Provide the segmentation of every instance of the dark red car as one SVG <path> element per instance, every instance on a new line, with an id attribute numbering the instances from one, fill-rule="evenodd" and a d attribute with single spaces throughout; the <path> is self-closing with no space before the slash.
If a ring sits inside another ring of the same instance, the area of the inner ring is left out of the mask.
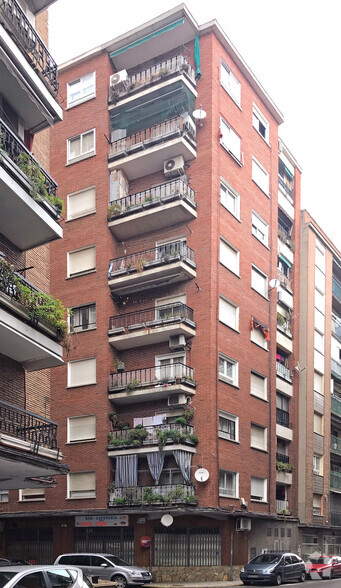
<path id="1" fill-rule="evenodd" d="M 341 577 L 341 557 L 336 556 L 320 555 L 322 556 L 312 557 L 306 562 L 306 571 L 307 577 L 313 580 L 320 579 L 329 579 L 337 577 Z"/>

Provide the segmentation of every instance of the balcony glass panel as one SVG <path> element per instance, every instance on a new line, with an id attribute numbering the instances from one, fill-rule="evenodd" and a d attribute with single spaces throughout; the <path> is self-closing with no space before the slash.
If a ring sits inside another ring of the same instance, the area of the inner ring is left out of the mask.
<path id="1" fill-rule="evenodd" d="M 341 490 L 341 472 L 331 470 L 330 473 L 330 489 L 333 489 L 339 491 Z"/>
<path id="2" fill-rule="evenodd" d="M 7 435 L 26 441 L 33 442 L 37 449 L 41 446 L 51 449 L 57 449 L 57 424 L 45 418 L 0 400 L 0 432 Z"/>
<path id="3" fill-rule="evenodd" d="M 331 412 L 339 416 L 341 416 L 341 398 L 335 397 L 337 396 L 332 396 L 331 399 Z"/>
<path id="4" fill-rule="evenodd" d="M 334 526 L 341 526 L 341 512 L 330 512 L 330 524 Z"/>
<path id="5" fill-rule="evenodd" d="M 341 303 L 341 283 L 335 278 L 333 278 L 332 281 L 332 292 L 334 297 Z"/>
<path id="6" fill-rule="evenodd" d="M 337 361 L 338 360 L 331 359 L 331 370 L 334 376 L 336 376 L 340 381 L 341 379 L 341 362 Z"/>
<path id="7" fill-rule="evenodd" d="M 333 435 L 331 435 L 331 441 L 330 450 L 331 452 L 336 454 L 341 455 L 341 438 L 339 438 Z"/>

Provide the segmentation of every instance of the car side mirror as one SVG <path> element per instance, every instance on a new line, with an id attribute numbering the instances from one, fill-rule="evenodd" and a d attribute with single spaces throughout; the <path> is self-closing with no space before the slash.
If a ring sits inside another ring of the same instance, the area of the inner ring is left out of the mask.
<path id="1" fill-rule="evenodd" d="M 102 562 L 101 567 L 105 568 L 109 567 L 107 563 L 103 563 Z"/>

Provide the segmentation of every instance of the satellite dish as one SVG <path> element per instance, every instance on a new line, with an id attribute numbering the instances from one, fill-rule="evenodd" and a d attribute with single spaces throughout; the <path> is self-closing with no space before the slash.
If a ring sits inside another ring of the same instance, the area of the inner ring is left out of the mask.
<path id="1" fill-rule="evenodd" d="M 200 107 L 200 108 L 196 110 L 193 111 L 193 117 L 198 120 L 203 120 L 205 117 L 206 119 L 207 113 Z"/>
<path id="2" fill-rule="evenodd" d="M 163 526 L 168 527 L 173 524 L 173 519 L 172 515 L 168 514 L 166 514 L 161 517 L 161 522 Z"/>
<path id="3" fill-rule="evenodd" d="M 270 288 L 278 288 L 280 285 L 280 281 L 277 279 L 271 279 L 269 283 Z"/>
<path id="4" fill-rule="evenodd" d="M 197 481 L 201 482 L 205 482 L 207 481 L 209 477 L 209 473 L 207 469 L 203 468 L 199 468 L 194 474 Z"/>

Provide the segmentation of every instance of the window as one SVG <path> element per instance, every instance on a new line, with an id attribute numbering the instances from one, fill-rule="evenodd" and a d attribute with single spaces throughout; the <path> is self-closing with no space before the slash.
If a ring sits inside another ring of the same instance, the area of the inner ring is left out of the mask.
<path id="1" fill-rule="evenodd" d="M 323 314 L 315 308 L 314 313 L 314 322 L 315 328 L 319 330 L 322 333 L 324 333 L 325 325 L 325 318 L 324 314 Z"/>
<path id="2" fill-rule="evenodd" d="M 323 335 L 316 330 L 314 332 L 314 348 L 320 352 L 320 353 L 324 354 L 324 335 Z"/>
<path id="3" fill-rule="evenodd" d="M 269 124 L 268 120 L 264 117 L 260 110 L 259 110 L 255 104 L 253 104 L 253 126 L 264 139 L 268 144 L 269 142 Z"/>
<path id="4" fill-rule="evenodd" d="M 221 84 L 224 88 L 238 105 L 240 106 L 241 98 L 241 84 L 231 71 L 225 62 L 221 61 Z"/>
<path id="5" fill-rule="evenodd" d="M 313 455 L 313 473 L 315 474 L 322 475 L 322 460 L 321 456 L 315 455 Z"/>
<path id="6" fill-rule="evenodd" d="M 257 160 L 254 156 L 252 162 L 252 179 L 266 195 L 269 195 L 269 174 Z"/>
<path id="7" fill-rule="evenodd" d="M 96 192 L 95 187 L 91 187 L 68 195 L 67 198 L 67 220 L 72 220 L 92 213 L 96 210 L 95 206 L 96 202 Z"/>
<path id="8" fill-rule="evenodd" d="M 224 381 L 235 386 L 238 386 L 238 362 L 226 356 L 219 354 L 219 379 Z"/>
<path id="9" fill-rule="evenodd" d="M 323 245 L 318 241 L 316 241 L 315 252 L 315 265 L 323 272 L 325 272 L 325 266 L 326 262 L 325 255 L 325 249 Z"/>
<path id="10" fill-rule="evenodd" d="M 95 77 L 95 72 L 92 72 L 67 84 L 67 107 L 75 106 L 81 103 L 94 97 L 96 88 L 95 87 L 96 80 Z"/>
<path id="11" fill-rule="evenodd" d="M 252 234 L 260 241 L 265 245 L 268 246 L 268 225 L 257 213 L 253 212 L 252 212 Z"/>
<path id="12" fill-rule="evenodd" d="M 251 500 L 255 500 L 259 501 L 266 502 L 267 498 L 267 490 L 266 488 L 267 480 L 262 478 L 256 477 L 251 476 Z"/>
<path id="13" fill-rule="evenodd" d="M 184 479 L 182 475 L 180 470 L 175 468 L 173 469 L 163 469 L 161 473 L 160 478 L 159 484 L 162 485 L 166 485 L 173 484 L 175 485 L 180 484 L 184 484 Z"/>
<path id="14" fill-rule="evenodd" d="M 96 270 L 96 246 L 93 246 L 88 247 L 84 248 L 74 251 L 68 252 L 67 257 L 67 273 L 68 277 L 72 277 Z"/>
<path id="15" fill-rule="evenodd" d="M 238 484 L 238 473 L 224 470 L 219 470 L 219 496 L 224 496 L 228 497 L 237 498 L 239 493 Z"/>
<path id="16" fill-rule="evenodd" d="M 68 417 L 68 443 L 83 441 L 94 440 L 96 436 L 96 415 L 91 415 L 87 416 Z"/>
<path id="17" fill-rule="evenodd" d="M 315 391 L 321 394 L 324 394 L 323 385 L 323 376 L 318 373 L 315 370 L 314 375 L 314 391 Z"/>
<path id="18" fill-rule="evenodd" d="M 96 305 L 94 302 L 93 304 L 78 306 L 80 307 L 73 307 L 71 310 L 72 313 L 70 317 L 70 328 L 71 332 L 79 332 L 91 329 L 96 326 Z"/>
<path id="19" fill-rule="evenodd" d="M 322 514 L 321 511 L 321 496 L 316 494 L 313 494 L 313 515 L 319 516 Z"/>
<path id="20" fill-rule="evenodd" d="M 323 295 L 325 291 L 325 275 L 319 268 L 315 266 L 315 286 Z"/>
<path id="21" fill-rule="evenodd" d="M 238 417 L 220 410 L 219 413 L 219 428 L 218 437 L 229 440 L 238 442 L 239 437 L 238 426 Z"/>
<path id="22" fill-rule="evenodd" d="M 67 140 L 67 163 L 79 161 L 85 158 L 95 154 L 95 129 L 86 132 L 78 135 Z"/>
<path id="23" fill-rule="evenodd" d="M 289 412 L 289 398 L 279 393 L 277 393 L 276 396 L 276 408 L 280 409 L 282 411 Z"/>
<path id="24" fill-rule="evenodd" d="M 155 301 L 156 310 L 155 313 L 155 319 L 158 320 L 181 316 L 184 316 L 185 311 L 186 299 L 186 294 L 179 294 L 175 296 L 157 299 Z"/>
<path id="25" fill-rule="evenodd" d="M 68 387 L 82 386 L 96 383 L 96 358 L 89 358 L 91 359 L 86 359 L 68 362 Z"/>
<path id="26" fill-rule="evenodd" d="M 180 352 L 167 355 L 159 356 L 155 357 L 155 374 L 158 379 L 162 380 L 165 378 L 169 379 L 173 379 L 180 373 L 181 375 L 186 372 L 186 357 L 185 352 Z"/>
<path id="27" fill-rule="evenodd" d="M 221 181 L 220 188 L 220 201 L 223 206 L 232 214 L 238 219 L 240 215 L 240 198 L 239 194 L 232 189 L 233 188 L 229 186 L 223 181 Z"/>
<path id="28" fill-rule="evenodd" d="M 77 499 L 88 498 L 96 498 L 96 487 L 95 472 L 89 471 L 90 472 L 69 473 L 67 477 L 67 498 L 73 498 Z"/>
<path id="29" fill-rule="evenodd" d="M 258 374 L 254 373 L 256 372 L 251 372 L 251 382 L 250 393 L 255 396 L 264 400 L 268 399 L 267 398 L 267 378 Z"/>
<path id="30" fill-rule="evenodd" d="M 266 275 L 262 272 L 256 266 L 252 265 L 251 276 L 251 287 L 263 296 L 267 298 L 268 296 L 268 279 Z"/>
<path id="31" fill-rule="evenodd" d="M 36 488 L 32 489 L 23 489 L 19 490 L 19 501 L 32 501 L 45 500 L 45 492 L 44 488 Z"/>
<path id="32" fill-rule="evenodd" d="M 255 424 L 251 424 L 251 447 L 265 451 L 267 450 L 267 429 L 264 427 Z"/>
<path id="33" fill-rule="evenodd" d="M 220 141 L 223 147 L 231 154 L 240 162 L 241 158 L 241 139 L 223 119 L 220 119 Z"/>
<path id="34" fill-rule="evenodd" d="M 239 251 L 230 245 L 221 238 L 220 241 L 220 263 L 221 263 L 230 270 L 237 275 L 239 275 L 239 255 L 240 257 Z"/>
<path id="35" fill-rule="evenodd" d="M 9 502 L 9 491 L 7 490 L 0 490 L 0 503 L 7 502 Z"/>
<path id="36" fill-rule="evenodd" d="M 220 296 L 219 303 L 219 320 L 228 326 L 238 331 L 239 323 L 239 308 L 232 303 L 221 297 Z"/>
<path id="37" fill-rule="evenodd" d="M 323 419 L 321 415 L 314 412 L 314 433 L 316 433 L 320 435 L 323 435 Z"/>
<path id="38" fill-rule="evenodd" d="M 44 570 L 49 580 L 50 585 L 57 588 L 68 588 L 74 584 L 74 579 L 69 571 L 65 569 L 57 569 L 51 570 Z M 85 587 L 90 585 L 85 581 L 84 580 L 83 586 Z M 46 586 L 45 581 L 39 586 Z M 32 584 L 29 584 L 29 587 L 32 588 Z M 85 574 L 82 578 L 85 580 Z M 33 584 L 33 586 L 37 586 L 37 584 Z M 20 581 L 20 587 L 21 585 L 21 579 Z M 19 588 L 18 584 L 16 588 Z"/>
<path id="39" fill-rule="evenodd" d="M 267 340 L 269 340 L 269 330 L 264 326 L 257 322 L 257 320 L 252 317 L 251 322 L 251 341 L 263 348 L 267 350 Z"/>
<path id="40" fill-rule="evenodd" d="M 315 308 L 317 308 L 320 312 L 324 314 L 325 310 L 325 298 L 324 294 L 320 293 L 319 290 L 315 289 Z"/>

